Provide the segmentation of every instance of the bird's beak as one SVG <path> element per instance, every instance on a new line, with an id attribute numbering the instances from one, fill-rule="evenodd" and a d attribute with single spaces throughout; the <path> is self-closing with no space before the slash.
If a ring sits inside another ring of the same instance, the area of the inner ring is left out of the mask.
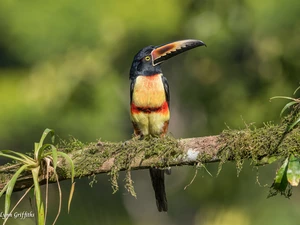
<path id="1" fill-rule="evenodd" d="M 184 40 L 173 42 L 163 45 L 155 47 L 155 48 L 151 53 L 153 66 L 155 66 L 170 58 L 188 50 L 201 46 L 205 46 L 207 45 L 203 42 L 199 40 L 187 39 L 189 40 Z"/>

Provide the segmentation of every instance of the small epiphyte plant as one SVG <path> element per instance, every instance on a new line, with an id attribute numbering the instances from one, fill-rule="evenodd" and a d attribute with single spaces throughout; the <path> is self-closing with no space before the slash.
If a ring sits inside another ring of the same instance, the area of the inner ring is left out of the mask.
<path id="1" fill-rule="evenodd" d="M 292 193 L 292 186 L 298 186 L 300 182 L 300 156 L 294 153 L 295 152 L 290 152 L 279 169 L 277 171 L 276 176 L 270 190 L 269 197 L 276 195 L 279 193 L 287 197 L 290 197 Z M 286 99 L 291 101 L 286 104 L 281 111 L 280 116 L 282 116 L 285 111 L 293 106 L 294 112 L 294 116 L 293 114 L 292 121 L 288 125 L 286 129 L 286 133 L 291 132 L 300 122 L 300 98 L 295 98 L 284 96 L 275 96 L 269 100 L 276 99 Z M 300 88 L 300 86 L 294 91 L 294 96 Z"/>
<path id="2" fill-rule="evenodd" d="M 5 214 L 7 215 L 10 209 L 11 197 L 15 184 L 19 176 L 25 171 L 31 171 L 33 180 L 33 184 L 24 194 L 16 204 L 13 208 L 10 213 L 14 212 L 13 211 L 33 186 L 36 205 L 37 219 L 37 224 L 42 225 L 46 224 L 47 209 L 48 203 L 48 182 L 50 177 L 54 179 L 57 183 L 59 192 L 59 210 L 53 223 L 54 225 L 57 220 L 61 210 L 61 201 L 62 195 L 58 177 L 56 171 L 58 159 L 58 155 L 64 158 L 69 162 L 71 169 L 71 180 L 72 184 L 69 197 L 68 204 L 68 211 L 70 210 L 70 206 L 72 198 L 74 191 L 75 184 L 74 179 L 75 174 L 74 165 L 72 159 L 65 153 L 57 150 L 54 144 L 44 144 L 45 139 L 48 135 L 52 135 L 51 136 L 52 143 L 54 143 L 55 136 L 54 135 L 54 131 L 50 129 L 45 129 L 39 142 L 34 144 L 33 158 L 25 154 L 10 150 L 0 150 L 0 156 L 2 156 L 14 160 L 21 163 L 21 167 L 16 171 L 9 181 L 1 191 L 0 194 L 0 198 L 5 192 Z M 46 207 L 44 209 L 44 205 L 42 197 L 39 183 L 41 179 L 46 179 L 46 192 L 45 203 Z M 8 218 L 8 216 L 4 221 L 3 225 L 5 224 Z"/>
<path id="3" fill-rule="evenodd" d="M 286 104 L 281 111 L 280 116 L 282 116 L 285 111 L 293 106 L 298 106 L 298 110 L 300 110 L 300 98 L 294 98 L 286 96 L 275 96 L 271 98 L 270 99 L 270 100 L 277 99 L 283 99 L 292 100 Z M 300 121 L 300 114 L 299 117 L 296 117 L 293 123 L 288 127 L 288 131 L 292 130 Z M 300 90 L 300 85 L 294 92 L 293 94 L 296 95 L 297 91 Z"/>

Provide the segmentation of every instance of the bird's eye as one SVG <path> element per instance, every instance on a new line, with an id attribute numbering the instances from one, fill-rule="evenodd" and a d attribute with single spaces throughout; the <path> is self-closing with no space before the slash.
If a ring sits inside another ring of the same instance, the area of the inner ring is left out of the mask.
<path id="1" fill-rule="evenodd" d="M 150 56 L 146 56 L 144 59 L 147 61 L 150 61 L 151 57 Z"/>

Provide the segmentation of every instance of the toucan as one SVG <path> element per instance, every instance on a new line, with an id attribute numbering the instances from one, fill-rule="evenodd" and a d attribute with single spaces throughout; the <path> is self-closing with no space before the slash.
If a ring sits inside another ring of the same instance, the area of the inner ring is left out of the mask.
<path id="1" fill-rule="evenodd" d="M 206 46 L 205 43 L 199 40 L 188 39 L 173 42 L 158 46 L 148 46 L 142 49 L 135 55 L 130 71 L 130 113 L 134 131 L 134 135 L 143 138 L 146 136 L 157 136 L 161 137 L 165 136 L 168 130 L 170 115 L 170 95 L 169 86 L 167 80 L 163 75 L 161 67 L 161 63 L 181 53 L 199 46 Z M 157 168 L 150 168 L 150 175 L 156 199 L 156 204 L 159 212 L 168 210 L 167 200 L 166 196 L 164 180 L 164 170 Z"/>

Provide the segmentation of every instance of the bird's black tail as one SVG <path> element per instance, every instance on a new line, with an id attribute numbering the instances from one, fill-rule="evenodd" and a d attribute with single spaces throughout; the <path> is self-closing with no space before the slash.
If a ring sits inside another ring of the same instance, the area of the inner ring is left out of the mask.
<path id="1" fill-rule="evenodd" d="M 155 194 L 157 207 L 159 212 L 163 211 L 167 212 L 168 208 L 166 194 L 165 190 L 164 177 L 164 173 L 165 171 L 160 169 L 150 168 L 150 173 L 152 184 Z"/>

